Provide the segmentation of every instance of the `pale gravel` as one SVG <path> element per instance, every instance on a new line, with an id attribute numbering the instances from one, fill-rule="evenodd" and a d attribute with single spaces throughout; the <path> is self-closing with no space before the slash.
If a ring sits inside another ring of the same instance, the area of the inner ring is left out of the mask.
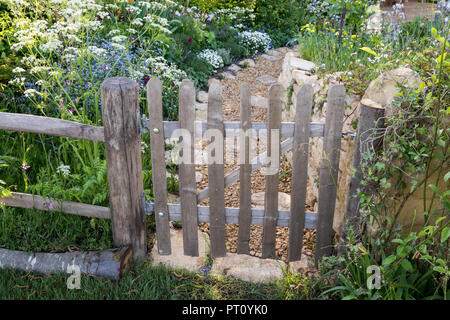
<path id="1" fill-rule="evenodd" d="M 259 76 L 268 75 L 277 78 L 281 72 L 283 59 L 276 61 L 271 61 L 258 57 L 255 60 L 256 65 L 252 67 L 243 68 L 236 73 L 235 79 L 225 79 L 220 81 L 223 87 L 223 114 L 224 120 L 233 121 L 240 121 L 239 101 L 240 83 L 245 81 L 249 84 L 252 96 L 257 96 L 268 97 L 268 90 L 271 85 L 265 85 L 256 80 Z M 286 227 L 277 227 L 276 254 L 278 259 L 287 260 L 288 250 L 289 229 Z M 291 186 L 291 169 L 288 161 L 282 156 L 280 175 L 279 191 L 290 194 Z M 262 226 L 251 226 L 250 254 L 256 256 L 261 256 Z M 225 189 L 225 203 L 226 207 L 239 207 L 239 181 Z M 228 252 L 235 253 L 237 247 L 238 225 L 226 225 L 227 249 Z M 311 229 L 305 229 L 304 233 L 302 253 L 311 256 L 314 249 L 315 237 L 315 230 Z M 265 178 L 258 169 L 252 175 L 252 193 L 265 191 Z M 253 108 L 252 109 L 252 122 L 265 122 L 267 119 L 267 110 L 264 108 Z M 207 187 L 208 181 L 207 166 L 198 166 L 197 171 L 201 172 L 203 176 L 202 180 L 196 184 L 199 190 Z M 236 164 L 230 165 L 225 164 L 225 175 L 239 166 Z M 209 224 L 205 223 L 200 223 L 200 229 L 209 234 Z M 290 49 L 284 48 L 277 49 L 282 53 L 283 58 Z M 208 199 L 201 203 L 201 205 L 209 205 Z M 307 208 L 308 211 L 314 208 Z M 202 147 L 206 147 L 205 142 Z"/>

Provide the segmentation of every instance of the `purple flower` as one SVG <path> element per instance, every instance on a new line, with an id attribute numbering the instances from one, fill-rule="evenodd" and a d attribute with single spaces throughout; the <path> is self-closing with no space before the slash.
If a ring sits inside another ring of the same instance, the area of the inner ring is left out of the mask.
<path id="1" fill-rule="evenodd" d="M 31 167 L 27 164 L 27 162 L 23 163 L 21 166 L 22 170 L 26 171 L 27 170 Z"/>
<path id="2" fill-rule="evenodd" d="M 87 86 L 88 88 L 92 88 L 93 84 L 91 82 L 87 82 Z"/>
<path id="3" fill-rule="evenodd" d="M 193 41 L 193 40 L 190 36 L 187 41 L 190 43 L 194 42 Z"/>

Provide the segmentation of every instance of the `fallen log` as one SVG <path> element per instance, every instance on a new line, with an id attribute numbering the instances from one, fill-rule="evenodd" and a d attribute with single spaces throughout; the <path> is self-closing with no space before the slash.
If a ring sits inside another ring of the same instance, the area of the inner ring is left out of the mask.
<path id="1" fill-rule="evenodd" d="M 54 253 L 30 253 L 22 251 L 9 250 L 0 248 L 0 268 L 21 270 L 26 272 L 31 271 L 44 274 L 67 273 L 72 274 L 71 266 L 78 266 L 81 274 L 98 276 L 118 281 L 123 273 L 132 262 L 132 250 L 130 246 L 117 249 L 109 249 L 101 251 L 72 252 Z"/>

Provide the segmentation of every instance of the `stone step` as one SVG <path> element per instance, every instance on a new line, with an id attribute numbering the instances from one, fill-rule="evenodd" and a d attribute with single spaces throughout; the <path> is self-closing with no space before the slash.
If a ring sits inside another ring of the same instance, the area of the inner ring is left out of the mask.
<path id="1" fill-rule="evenodd" d="M 270 85 L 275 83 L 279 80 L 268 74 L 266 74 L 257 78 L 256 80 L 265 85 Z"/>
<path id="2" fill-rule="evenodd" d="M 254 67 L 256 65 L 254 60 L 249 58 L 247 59 L 242 60 L 237 64 L 240 66 L 245 68 L 246 67 Z"/>

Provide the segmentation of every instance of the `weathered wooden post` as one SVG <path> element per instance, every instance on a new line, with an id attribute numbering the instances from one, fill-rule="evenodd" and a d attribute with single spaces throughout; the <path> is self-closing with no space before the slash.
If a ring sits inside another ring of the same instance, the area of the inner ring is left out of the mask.
<path id="1" fill-rule="evenodd" d="M 143 186 L 141 150 L 141 144 L 138 126 L 137 111 L 139 107 L 138 100 L 138 84 L 133 80 L 121 77 L 106 79 L 101 86 L 102 111 L 105 139 L 109 193 L 114 242 L 117 247 L 131 244 L 134 260 L 145 258 L 146 251 L 146 237 L 145 218 L 141 200 L 144 191 Z"/>
<path id="2" fill-rule="evenodd" d="M 242 254 L 249 254 L 250 232 L 252 216 L 251 207 L 251 180 L 252 166 L 250 156 L 251 130 L 251 93 L 249 85 L 246 83 L 241 83 L 240 90 L 240 126 L 241 130 L 240 137 L 240 156 L 239 160 L 240 166 L 239 176 L 240 184 L 240 206 L 239 223 L 238 240 L 237 253 Z"/>
<path id="3" fill-rule="evenodd" d="M 224 151 L 224 127 L 222 109 L 222 87 L 218 80 L 214 80 L 209 87 L 208 96 L 207 126 L 208 130 L 208 183 L 210 203 L 210 231 L 211 253 L 211 257 L 222 257 L 226 255 L 225 209 L 224 188 L 225 190 L 223 153 Z"/>
<path id="4" fill-rule="evenodd" d="M 345 101 L 345 89 L 344 85 L 333 85 L 328 92 L 325 128 L 323 146 L 323 157 L 320 169 L 318 204 L 318 221 L 316 235 L 316 244 L 315 263 L 318 264 L 322 257 L 330 255 L 332 251 L 333 231 L 333 222 L 336 200 L 340 155 L 341 141 Z"/>
<path id="5" fill-rule="evenodd" d="M 355 229 L 359 223 L 359 209 L 360 201 L 358 195 L 358 191 L 361 187 L 361 182 L 363 175 L 361 165 L 362 155 L 372 148 L 372 151 L 376 151 L 380 147 L 382 139 L 373 135 L 377 131 L 384 127 L 384 108 L 380 108 L 368 102 L 364 105 L 364 98 L 360 104 L 360 112 L 357 131 L 355 148 L 353 162 L 353 167 L 354 175 L 351 177 L 346 205 L 344 220 L 342 227 L 342 239 L 346 239 L 349 227 Z"/>
<path id="6" fill-rule="evenodd" d="M 266 166 L 265 178 L 266 184 L 264 207 L 264 219 L 262 243 L 262 258 L 274 258 L 276 254 L 276 230 L 278 215 L 278 197 L 279 175 L 280 141 L 281 131 L 282 89 L 281 84 L 274 84 L 269 89 L 268 121 L 267 126 L 267 155 L 271 162 Z M 277 142 L 277 146 L 274 142 L 273 137 L 275 135 Z M 276 159 L 276 164 L 272 163 Z"/>
<path id="7" fill-rule="evenodd" d="M 302 245 L 305 222 L 305 206 L 307 189 L 309 145 L 311 112 L 312 108 L 314 91 L 312 85 L 307 83 L 300 88 L 297 94 L 293 152 L 291 203 L 290 211 L 291 215 L 289 223 L 289 240 L 288 255 L 289 261 L 298 261 L 301 259 Z"/>

